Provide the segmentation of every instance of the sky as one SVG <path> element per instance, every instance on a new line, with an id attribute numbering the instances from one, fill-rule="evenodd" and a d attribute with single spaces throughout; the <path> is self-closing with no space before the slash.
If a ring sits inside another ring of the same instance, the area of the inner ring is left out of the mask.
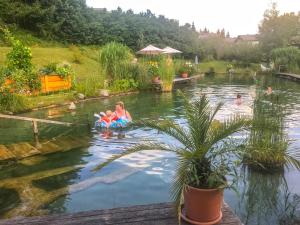
<path id="1" fill-rule="evenodd" d="M 204 29 L 205 26 L 211 31 L 224 28 L 226 32 L 229 31 L 231 36 L 236 36 L 240 34 L 254 34 L 258 32 L 258 25 L 262 19 L 264 11 L 268 8 L 270 8 L 272 2 L 276 2 L 281 13 L 286 12 L 296 12 L 300 11 L 300 0 L 86 0 L 88 6 L 99 8 L 106 8 L 109 10 L 115 9 L 119 6 L 124 10 L 132 9 L 136 13 L 148 10 L 149 9 L 156 15 L 163 15 L 169 18 L 179 20 L 181 25 L 194 22 L 197 29 Z"/>

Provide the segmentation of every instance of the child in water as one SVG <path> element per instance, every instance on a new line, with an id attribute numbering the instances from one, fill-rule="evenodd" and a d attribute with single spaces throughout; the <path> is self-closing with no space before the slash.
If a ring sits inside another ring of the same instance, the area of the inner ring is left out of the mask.
<path id="1" fill-rule="evenodd" d="M 102 116 L 99 122 L 105 125 L 106 128 L 109 128 L 112 121 L 116 120 L 115 119 L 114 117 L 115 117 L 112 111 L 111 110 L 107 110 L 106 113 L 100 113 L 101 117 Z"/>

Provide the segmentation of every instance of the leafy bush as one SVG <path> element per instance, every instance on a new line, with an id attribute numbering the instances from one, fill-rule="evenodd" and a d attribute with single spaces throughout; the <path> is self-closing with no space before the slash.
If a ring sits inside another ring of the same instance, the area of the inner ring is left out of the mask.
<path id="1" fill-rule="evenodd" d="M 65 64 L 60 65 L 56 63 L 51 63 L 45 66 L 41 69 L 40 68 L 40 73 L 43 75 L 59 75 L 61 78 L 65 79 L 73 73 L 73 72 L 70 65 L 65 63 Z"/>
<path id="2" fill-rule="evenodd" d="M 214 67 L 210 67 L 208 71 L 205 72 L 205 75 L 215 75 L 215 71 Z"/>
<path id="3" fill-rule="evenodd" d="M 112 81 L 118 79 L 123 79 L 122 75 L 119 75 L 123 73 L 124 73 L 125 67 L 132 62 L 133 58 L 133 56 L 131 53 L 130 49 L 126 46 L 122 44 L 114 42 L 112 42 L 107 44 L 101 49 L 100 54 L 100 63 L 104 73 L 105 73 L 106 77 L 109 81 L 110 84 L 112 84 Z"/>
<path id="4" fill-rule="evenodd" d="M 157 61 L 152 61 L 152 60 L 148 62 L 148 70 L 149 76 L 154 77 L 154 76 L 158 76 L 159 74 L 159 65 Z"/>
<path id="5" fill-rule="evenodd" d="M 32 56 L 31 49 L 25 46 L 21 41 L 16 39 L 10 32 L 8 29 L 0 29 L 4 34 L 6 41 L 12 46 L 12 50 L 7 54 L 6 67 L 1 69 L 0 74 L 1 79 L 3 84 L 9 79 L 11 82 L 6 86 L 12 91 L 18 94 L 27 94 L 35 90 L 40 90 L 41 84 L 37 74 L 34 70 L 32 63 Z"/>
<path id="6" fill-rule="evenodd" d="M 138 87 L 138 83 L 133 79 L 123 79 L 119 80 L 115 80 L 113 83 L 112 88 L 113 91 L 125 91 L 136 90 Z"/>
<path id="7" fill-rule="evenodd" d="M 27 108 L 28 103 L 25 97 L 24 96 L 13 93 L 8 89 L 6 88 L 2 88 L 0 96 L 0 111 L 7 112 L 7 111 L 12 112 L 18 112 L 26 110 Z"/>
<path id="8" fill-rule="evenodd" d="M 23 44 L 20 40 L 15 39 L 8 29 L 1 29 L 4 33 L 6 41 L 12 46 L 12 50 L 7 54 L 7 67 L 11 70 L 22 70 L 30 72 L 32 69 L 32 56 L 31 49 Z"/>

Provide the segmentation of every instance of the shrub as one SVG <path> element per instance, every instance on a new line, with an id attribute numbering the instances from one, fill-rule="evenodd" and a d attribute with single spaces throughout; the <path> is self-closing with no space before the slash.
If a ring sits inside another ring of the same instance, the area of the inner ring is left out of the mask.
<path id="1" fill-rule="evenodd" d="M 136 90 L 138 87 L 138 83 L 133 79 L 119 79 L 121 80 L 116 80 L 113 82 L 112 89 L 114 91 L 125 91 Z"/>
<path id="2" fill-rule="evenodd" d="M 70 65 L 65 63 L 60 65 L 56 63 L 50 63 L 42 68 L 39 72 L 43 75 L 58 75 L 62 78 L 65 79 L 72 74 L 74 74 L 74 72 L 72 70 Z"/>
<path id="3" fill-rule="evenodd" d="M 8 29 L 1 29 L 4 33 L 6 41 L 12 46 L 12 50 L 7 54 L 7 67 L 11 70 L 22 70 L 30 72 L 32 69 L 32 56 L 31 49 L 23 44 L 20 40 L 16 40 L 13 36 Z"/>
<path id="4" fill-rule="evenodd" d="M 16 94 L 11 92 L 9 89 L 5 88 L 6 89 L 2 89 L 0 96 L 0 111 L 18 112 L 26 110 L 27 108 L 28 103 L 25 97 L 21 95 Z"/>
<path id="5" fill-rule="evenodd" d="M 103 78 L 102 76 L 90 75 L 83 81 L 79 81 L 75 82 L 74 86 L 76 91 L 79 93 L 81 93 L 88 97 L 98 96 L 98 90 L 102 88 L 103 88 L 103 82 L 104 84 Z"/>
<path id="6" fill-rule="evenodd" d="M 205 72 L 205 75 L 215 75 L 215 71 L 214 67 L 210 67 L 208 71 Z"/>
<path id="7" fill-rule="evenodd" d="M 279 66 L 282 65 L 286 66 L 290 73 L 291 72 L 298 72 L 300 67 L 300 50 L 296 47 L 287 47 L 285 48 L 277 48 L 271 51 L 271 58 L 275 65 L 275 67 L 278 71 L 279 70 Z"/>

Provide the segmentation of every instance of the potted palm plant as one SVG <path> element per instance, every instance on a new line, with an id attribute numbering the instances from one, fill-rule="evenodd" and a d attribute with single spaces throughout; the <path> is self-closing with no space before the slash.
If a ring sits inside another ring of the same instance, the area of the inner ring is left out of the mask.
<path id="1" fill-rule="evenodd" d="M 236 151 L 235 144 L 228 139 L 231 135 L 244 129 L 249 125 L 249 120 L 240 116 L 234 116 L 222 123 L 214 119 L 223 104 L 219 103 L 213 111 L 211 108 L 208 100 L 204 95 L 197 100 L 190 102 L 181 92 L 184 102 L 184 116 L 186 120 L 186 126 L 181 126 L 174 121 L 167 119 L 159 123 L 156 121 L 146 121 L 138 122 L 138 124 L 155 129 L 173 137 L 179 141 L 181 145 L 177 147 L 158 143 L 142 143 L 129 148 L 120 154 L 114 156 L 107 161 L 99 165 L 96 169 L 100 169 L 107 165 L 113 161 L 126 155 L 141 151 L 150 150 L 159 150 L 172 152 L 177 155 L 178 164 L 175 178 L 173 184 L 171 196 L 175 202 L 179 214 L 184 219 L 193 224 L 214 224 L 219 222 L 223 216 L 221 210 L 223 199 L 223 189 L 229 185 L 225 176 L 230 173 L 231 165 L 228 161 L 228 153 Z"/>

